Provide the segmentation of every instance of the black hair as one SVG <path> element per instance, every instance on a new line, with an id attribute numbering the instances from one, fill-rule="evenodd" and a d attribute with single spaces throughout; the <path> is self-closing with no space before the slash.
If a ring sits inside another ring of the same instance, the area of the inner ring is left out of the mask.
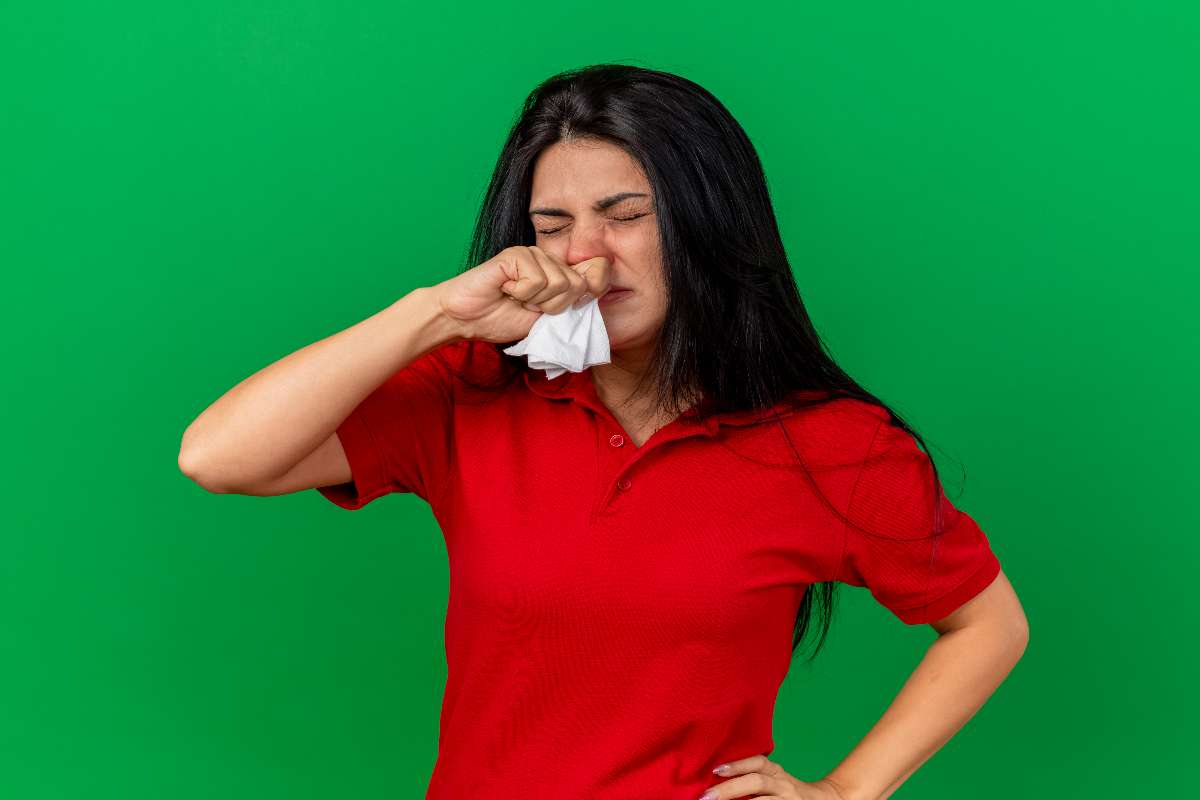
<path id="1" fill-rule="evenodd" d="M 528 215 L 534 165 L 541 152 L 557 142 L 577 138 L 599 139 L 619 146 L 641 165 L 653 192 L 668 300 L 655 352 L 643 378 L 656 387 L 659 410 L 684 411 L 697 391 L 705 398 L 701 413 L 771 409 L 785 399 L 801 409 L 843 398 L 855 398 L 887 410 L 887 422 L 913 435 L 927 453 L 924 439 L 888 405 L 861 386 L 836 364 L 803 305 L 778 229 L 764 171 L 750 139 L 722 103 L 698 84 L 674 74 L 625 64 L 605 63 L 563 71 L 541 82 L 527 96 L 503 146 L 481 205 L 462 271 L 475 267 L 507 247 L 535 244 L 535 232 Z M 809 660 L 816 657 L 827 636 L 836 605 L 838 582 L 830 581 L 809 586 L 799 606 L 792 646 L 793 654 L 811 631 L 813 614 L 819 614 L 820 633 Z M 503 344 L 494 344 L 506 384 L 529 368 L 524 357 L 502 353 Z M 934 537 L 943 529 L 940 477 L 930 458 L 934 483 Z M 811 475 L 789 437 L 789 447 L 812 484 Z"/>

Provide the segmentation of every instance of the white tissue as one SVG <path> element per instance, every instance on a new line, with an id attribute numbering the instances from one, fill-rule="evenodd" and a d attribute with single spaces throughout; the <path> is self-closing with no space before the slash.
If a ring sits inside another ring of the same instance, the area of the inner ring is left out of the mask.
<path id="1" fill-rule="evenodd" d="M 597 299 L 585 294 L 580 301 L 557 314 L 542 313 L 534 322 L 526 338 L 503 350 L 510 355 L 528 355 L 528 365 L 534 369 L 545 369 L 548 379 L 555 379 L 566 371 L 579 372 L 598 364 L 610 363 L 611 359 L 609 340 Z"/>

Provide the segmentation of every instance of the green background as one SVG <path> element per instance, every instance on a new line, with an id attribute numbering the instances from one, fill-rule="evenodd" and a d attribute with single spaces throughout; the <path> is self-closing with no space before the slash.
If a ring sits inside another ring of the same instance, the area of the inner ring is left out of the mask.
<path id="1" fill-rule="evenodd" d="M 272 499 L 208 494 L 177 471 L 182 429 L 225 390 L 268 363 L 365 318 L 410 290 L 455 275 L 501 140 L 527 90 L 560 69 L 608 60 L 679 72 L 713 91 L 746 128 L 762 156 L 797 279 L 815 320 L 843 367 L 912 420 L 935 448 L 951 497 L 985 527 L 1032 625 L 1028 652 L 988 704 L 894 795 L 900 798 L 1163 797 L 1193 784 L 1197 660 L 1195 431 L 1200 12 L 1187 2 L 477 4 L 436 10 L 425 4 L 237 1 L 186 7 L 157 3 L 0 2 L 0 251 L 5 281 L 5 515 L 0 556 L 0 796 L 16 798 L 373 798 L 422 796 L 436 752 L 447 578 L 444 544 L 427 505 L 401 494 L 347 514 L 310 491 Z M 811 781 L 832 767 L 873 724 L 933 639 L 933 629 L 904 627 L 864 591 L 846 587 L 832 640 L 813 666 L 795 663 L 777 705 L 775 761 Z"/>

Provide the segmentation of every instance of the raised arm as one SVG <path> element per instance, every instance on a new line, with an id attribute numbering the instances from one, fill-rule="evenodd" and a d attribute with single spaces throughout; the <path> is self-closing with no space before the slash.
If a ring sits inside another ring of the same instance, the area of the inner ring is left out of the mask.
<path id="1" fill-rule="evenodd" d="M 463 338 L 462 324 L 444 314 L 436 287 L 420 287 L 353 326 L 297 350 L 242 380 L 208 407 L 184 431 L 178 460 L 180 470 L 209 491 L 264 494 L 310 455 L 322 463 L 305 465 L 305 479 L 316 485 L 349 480 L 349 470 L 334 433 L 340 422 L 370 393 L 388 377 L 427 352 L 443 344 Z"/>
<path id="2" fill-rule="evenodd" d="M 540 313 L 558 313 L 587 292 L 598 298 L 610 289 L 611 265 L 605 257 L 597 257 L 568 266 L 535 247 L 512 246 L 474 268 L 431 287 L 417 289 L 354 326 L 302 348 L 256 372 L 229 390 L 192 422 L 184 432 L 178 459 L 180 470 L 209 491 L 260 495 L 279 494 L 347 482 L 353 477 L 336 429 L 358 405 L 393 375 L 438 346 L 463 339 L 505 343 L 525 337 Z"/>

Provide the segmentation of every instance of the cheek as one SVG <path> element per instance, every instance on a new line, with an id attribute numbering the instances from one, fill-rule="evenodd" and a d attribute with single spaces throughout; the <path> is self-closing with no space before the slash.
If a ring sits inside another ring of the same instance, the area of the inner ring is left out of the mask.
<path id="1" fill-rule="evenodd" d="M 636 270 L 641 281 L 648 285 L 662 286 L 663 282 L 660 244 L 656 232 L 647 233 L 642 232 L 635 236 L 631 236 L 621 242 L 619 246 L 621 254 L 628 264 Z"/>
<path id="2" fill-rule="evenodd" d="M 642 314 L 647 315 L 653 320 L 660 320 L 665 315 L 666 301 L 666 289 L 657 228 L 652 225 L 636 231 L 628 231 L 623 235 L 611 241 L 616 257 L 622 261 L 628 274 L 634 281 L 640 296 L 638 304 Z"/>
<path id="3" fill-rule="evenodd" d="M 645 224 L 619 231 L 618 230 L 612 240 L 613 244 L 631 257 L 636 257 L 640 263 L 644 263 L 658 256 L 660 245 L 658 229 L 654 224 Z"/>
<path id="4" fill-rule="evenodd" d="M 642 231 L 640 231 L 637 240 L 637 246 L 640 253 L 648 262 L 657 262 L 661 256 L 661 245 L 658 230 L 655 226 L 648 226 Z"/>

